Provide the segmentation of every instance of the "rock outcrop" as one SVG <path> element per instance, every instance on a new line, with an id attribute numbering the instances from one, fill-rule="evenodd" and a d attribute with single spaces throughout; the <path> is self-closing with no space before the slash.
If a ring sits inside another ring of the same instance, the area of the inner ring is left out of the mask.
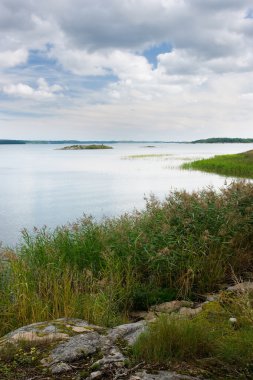
<path id="1" fill-rule="evenodd" d="M 77 380 L 110 379 L 153 380 L 167 380 L 194 379 L 190 377 L 183 376 L 167 371 L 158 372 L 154 375 L 142 370 L 138 366 L 132 369 L 127 367 L 128 358 L 125 353 L 123 347 L 128 347 L 134 344 L 142 332 L 144 332 L 147 326 L 147 322 L 143 320 L 138 322 L 121 325 L 110 329 L 106 329 L 95 325 L 90 324 L 85 321 L 77 319 L 66 319 L 64 318 L 46 322 L 35 323 L 18 329 L 8 334 L 0 340 L 0 349 L 8 344 L 12 344 L 16 345 L 20 342 L 42 342 L 48 345 L 48 351 L 45 357 L 41 361 L 41 365 L 53 376 L 61 376 L 73 372 L 77 362 L 88 360 L 94 357 L 93 363 L 89 368 L 89 372 L 86 376 L 76 377 Z"/>
<path id="2" fill-rule="evenodd" d="M 136 312 L 131 315 L 135 322 L 121 325 L 113 328 L 104 328 L 79 319 L 70 319 L 64 318 L 46 322 L 35 323 L 19 328 L 0 339 L 0 350 L 10 344 L 15 346 L 24 341 L 32 344 L 36 342 L 46 345 L 46 353 L 41 361 L 41 366 L 49 375 L 48 379 L 59 379 L 67 375 L 63 379 L 85 380 L 106 379 L 149 380 L 195 380 L 199 378 L 179 374 L 169 371 L 158 371 L 154 373 L 148 373 L 141 363 L 134 367 L 129 366 L 128 350 L 136 341 L 141 333 L 145 332 L 147 325 L 163 314 L 173 315 L 179 318 L 192 318 L 202 311 L 206 303 L 216 302 L 221 294 L 207 294 L 203 299 L 203 303 L 195 303 L 187 301 L 177 300 L 152 306 L 148 312 Z M 253 291 L 253 282 L 245 282 L 227 288 L 227 292 L 241 293 Z M 77 367 L 85 363 L 85 373 L 75 375 Z M 230 318 L 229 322 L 235 324 L 237 318 Z"/>

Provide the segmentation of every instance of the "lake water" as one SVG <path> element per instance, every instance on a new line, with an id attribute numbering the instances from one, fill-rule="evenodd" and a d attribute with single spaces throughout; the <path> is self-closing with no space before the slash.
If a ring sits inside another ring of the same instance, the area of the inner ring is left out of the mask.
<path id="1" fill-rule="evenodd" d="M 237 153 L 253 149 L 253 144 L 154 144 L 155 148 L 148 148 L 138 142 L 130 144 L 114 144 L 112 150 L 65 151 L 57 150 L 61 145 L 0 145 L 0 240 L 3 244 L 12 246 L 18 242 L 21 236 L 20 231 L 24 228 L 32 230 L 33 226 L 40 227 L 46 225 L 52 228 L 73 221 L 84 214 L 92 214 L 97 220 L 101 220 L 104 216 L 115 216 L 135 208 L 142 209 L 145 204 L 144 196 L 148 196 L 152 193 L 161 199 L 173 189 L 184 189 L 191 191 L 211 185 L 218 188 L 224 185 L 225 178 L 217 175 L 193 171 L 180 170 L 180 165 L 184 162 L 200 158 L 210 157 L 216 154 Z M 127 159 L 128 155 L 169 154 L 167 156 Z M 230 177 L 227 182 L 231 181 Z"/>

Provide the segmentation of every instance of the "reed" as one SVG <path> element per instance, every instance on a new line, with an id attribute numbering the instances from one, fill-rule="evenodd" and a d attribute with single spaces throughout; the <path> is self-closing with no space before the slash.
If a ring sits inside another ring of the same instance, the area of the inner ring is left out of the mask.
<path id="1" fill-rule="evenodd" d="M 234 275 L 244 278 L 253 270 L 253 185 L 245 182 L 235 183 L 216 192 L 211 188 L 189 194 L 183 191 L 172 192 L 162 203 L 153 197 L 147 198 L 145 210 L 107 219 L 98 224 L 91 217 L 84 217 L 72 224 L 51 230 L 45 228 L 31 232 L 23 231 L 23 240 L 14 252 L 9 251 L 4 254 L 8 261 L 0 261 L 0 306 L 1 314 L 0 335 L 16 327 L 33 322 L 61 317 L 79 317 L 95 323 L 111 326 L 126 321 L 131 310 L 147 309 L 151 304 L 167 301 L 180 297 L 196 298 L 198 294 L 218 290 L 221 284 L 233 282 Z"/>

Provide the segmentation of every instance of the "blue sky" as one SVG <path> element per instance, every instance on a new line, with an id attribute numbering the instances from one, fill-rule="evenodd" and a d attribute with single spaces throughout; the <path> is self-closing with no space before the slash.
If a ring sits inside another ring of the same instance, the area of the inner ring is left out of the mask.
<path id="1" fill-rule="evenodd" d="M 247 0 L 91 0 L 64 0 L 54 2 L 46 0 L 41 4 L 34 0 L 0 0 L 0 138 L 62 139 L 103 140 L 107 139 L 188 140 L 213 136 L 225 136 L 252 137 L 253 102 L 253 29 L 252 2 Z"/>

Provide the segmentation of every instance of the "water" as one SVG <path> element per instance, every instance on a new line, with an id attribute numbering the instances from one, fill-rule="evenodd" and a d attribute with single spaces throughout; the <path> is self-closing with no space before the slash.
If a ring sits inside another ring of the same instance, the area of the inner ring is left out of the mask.
<path id="1" fill-rule="evenodd" d="M 177 189 L 195 190 L 211 185 L 218 188 L 224 185 L 225 178 L 217 175 L 193 171 L 184 171 L 179 168 L 182 163 L 190 160 L 212 156 L 216 154 L 237 153 L 248 150 L 253 149 L 253 144 L 155 144 L 155 148 L 148 148 L 141 144 L 113 144 L 114 149 L 110 150 L 64 151 L 55 150 L 62 145 L 0 145 L 0 240 L 5 245 L 15 245 L 21 237 L 20 231 L 24 228 L 31 230 L 34 226 L 39 227 L 46 225 L 51 228 L 71 222 L 85 214 L 92 214 L 97 220 L 101 220 L 104 216 L 115 216 L 135 208 L 142 209 L 145 204 L 144 196 L 148 196 L 152 193 L 162 200 L 170 190 Z M 124 157 L 138 154 L 169 154 L 156 158 L 128 159 Z M 231 181 L 230 177 L 227 182 Z"/>

